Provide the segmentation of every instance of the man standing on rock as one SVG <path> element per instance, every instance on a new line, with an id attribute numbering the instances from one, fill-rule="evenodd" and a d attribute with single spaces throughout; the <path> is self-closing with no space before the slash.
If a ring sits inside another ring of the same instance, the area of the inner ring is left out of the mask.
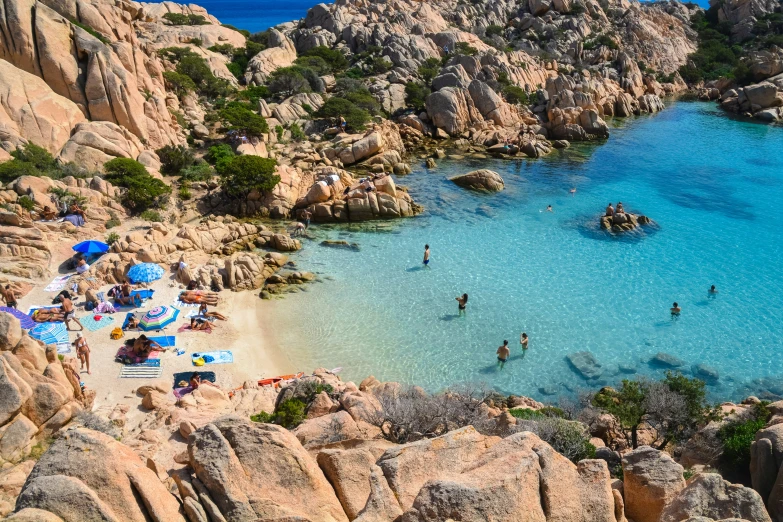
<path id="1" fill-rule="evenodd" d="M 510 350 L 508 346 L 508 341 L 504 339 L 503 345 L 498 348 L 497 352 L 499 369 L 502 370 L 504 365 L 507 361 L 510 355 Z"/>
<path id="2" fill-rule="evenodd" d="M 68 295 L 62 295 L 61 308 L 64 314 L 64 319 L 66 326 L 67 330 L 71 330 L 70 327 L 70 321 L 73 320 L 80 326 L 80 330 L 84 330 L 83 325 L 75 317 L 75 312 L 73 303 Z"/>
<path id="3" fill-rule="evenodd" d="M 16 296 L 15 292 L 11 289 L 10 285 L 6 285 L 5 288 L 0 290 L 0 295 L 5 302 L 7 307 L 13 308 L 17 308 L 17 303 Z"/>

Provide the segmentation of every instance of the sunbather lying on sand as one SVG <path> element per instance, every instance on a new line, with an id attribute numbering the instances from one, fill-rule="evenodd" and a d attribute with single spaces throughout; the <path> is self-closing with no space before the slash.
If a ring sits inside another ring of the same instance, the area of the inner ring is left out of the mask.
<path id="1" fill-rule="evenodd" d="M 217 387 L 217 385 L 207 380 L 203 380 L 198 372 L 194 372 L 191 376 L 189 382 L 189 386 L 196 390 L 200 385 L 207 385 Z"/>
<path id="2" fill-rule="evenodd" d="M 219 297 L 217 293 L 205 291 L 183 291 L 179 297 L 180 301 L 191 304 L 199 304 L 203 303 L 214 306 L 217 305 Z"/>
<path id="3" fill-rule="evenodd" d="M 143 334 L 133 342 L 133 352 L 138 356 L 144 356 L 148 355 L 152 351 L 165 351 L 165 349 L 158 343 L 147 338 L 146 335 Z"/>
<path id="4" fill-rule="evenodd" d="M 32 317 L 34 321 L 39 323 L 52 322 L 63 322 L 65 319 L 65 313 L 60 309 L 39 309 L 34 311 Z"/>
<path id="5" fill-rule="evenodd" d="M 199 314 L 205 318 L 215 317 L 216 318 L 224 321 L 228 319 L 225 316 L 217 312 L 212 312 L 208 311 L 208 307 L 206 303 L 202 303 L 199 307 Z"/>
<path id="6" fill-rule="evenodd" d="M 218 325 L 210 323 L 204 319 L 191 318 L 190 325 L 190 330 L 210 330 Z"/>
<path id="7" fill-rule="evenodd" d="M 135 329 L 138 328 L 139 324 L 139 320 L 135 315 L 131 315 L 128 319 L 126 326 L 125 325 L 125 330 Z"/>

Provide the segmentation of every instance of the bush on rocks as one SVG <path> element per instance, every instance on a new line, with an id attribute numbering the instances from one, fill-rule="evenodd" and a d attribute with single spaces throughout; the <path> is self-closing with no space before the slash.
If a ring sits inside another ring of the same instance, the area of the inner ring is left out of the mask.
<path id="1" fill-rule="evenodd" d="M 315 114 L 319 118 L 337 118 L 341 116 L 345 119 L 348 126 L 351 130 L 358 131 L 363 130 L 366 124 L 371 118 L 370 114 L 365 110 L 358 107 L 350 101 L 342 98 L 330 97 L 324 104 Z"/>
<path id="2" fill-rule="evenodd" d="M 117 186 L 127 189 L 122 197 L 122 202 L 132 210 L 140 212 L 154 206 L 159 206 L 162 202 L 163 197 L 171 193 L 171 188 L 162 181 L 151 176 L 143 165 L 137 161 L 127 158 L 116 158 L 104 164 L 105 178 Z"/>
<path id="3" fill-rule="evenodd" d="M 328 72 L 335 73 L 343 70 L 347 68 L 348 62 L 343 53 L 338 50 L 323 46 L 317 46 L 303 53 L 300 57 L 312 58 L 313 57 L 320 58 L 329 67 Z"/>
<path id="4" fill-rule="evenodd" d="M 252 111 L 247 105 L 239 102 L 230 102 L 226 107 L 220 110 L 219 114 L 221 119 L 228 123 L 227 129 L 239 132 L 248 136 L 254 136 L 258 137 L 269 132 L 269 128 L 265 119 Z"/>
<path id="5" fill-rule="evenodd" d="M 210 23 L 204 16 L 195 14 L 185 14 L 169 12 L 164 14 L 162 18 L 169 22 L 172 25 L 181 25 L 179 26 L 188 25 L 207 25 Z"/>
<path id="6" fill-rule="evenodd" d="M 405 86 L 406 104 L 417 111 L 422 111 L 425 107 L 425 101 L 431 92 L 430 88 L 423 84 L 418 82 L 408 82 Z"/>
<path id="7" fill-rule="evenodd" d="M 280 180 L 280 176 L 275 174 L 277 164 L 275 160 L 252 155 L 236 156 L 225 162 L 220 164 L 217 169 L 220 176 L 223 189 L 229 195 L 235 197 L 242 197 L 254 190 L 261 192 L 270 192 Z"/>
<path id="8" fill-rule="evenodd" d="M 724 471 L 734 474 L 740 469 L 745 476 L 750 467 L 751 455 L 751 445 L 755 440 L 756 433 L 765 427 L 771 416 L 771 412 L 767 407 L 768 403 L 762 402 L 754 406 L 749 415 L 726 423 L 718 430 L 718 438 L 722 445 L 723 450 L 721 460 L 721 466 Z M 736 477 L 741 480 L 748 477 Z"/>
<path id="9" fill-rule="evenodd" d="M 181 145 L 175 146 L 167 145 L 155 151 L 159 157 L 162 165 L 161 171 L 166 174 L 175 175 L 179 175 L 182 170 L 192 165 L 194 161 L 193 153 L 187 148 Z"/>

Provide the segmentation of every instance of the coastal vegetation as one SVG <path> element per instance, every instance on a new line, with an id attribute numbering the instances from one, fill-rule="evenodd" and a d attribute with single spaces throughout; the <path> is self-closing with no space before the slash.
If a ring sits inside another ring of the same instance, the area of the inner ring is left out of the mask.
<path id="1" fill-rule="evenodd" d="M 216 170 L 220 177 L 221 183 L 227 194 L 233 197 L 242 197 L 254 190 L 265 192 L 271 191 L 280 181 L 280 176 L 274 173 L 277 164 L 275 160 L 251 155 L 252 156 L 235 156 L 216 165 Z"/>
<path id="2" fill-rule="evenodd" d="M 166 196 L 170 194 L 171 188 L 162 181 L 151 176 L 143 165 L 137 161 L 127 158 L 116 158 L 104 164 L 105 179 L 122 188 L 126 189 L 122 197 L 122 203 L 132 210 L 140 213 L 152 207 L 158 207 L 162 205 Z"/>

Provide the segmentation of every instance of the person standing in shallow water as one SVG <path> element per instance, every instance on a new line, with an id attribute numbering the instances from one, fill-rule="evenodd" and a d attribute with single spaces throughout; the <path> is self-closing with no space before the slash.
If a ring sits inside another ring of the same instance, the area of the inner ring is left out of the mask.
<path id="1" fill-rule="evenodd" d="M 717 296 L 718 292 L 718 291 L 715 285 L 711 285 L 711 286 L 708 292 L 708 296 L 712 298 L 714 298 Z"/>
<path id="2" fill-rule="evenodd" d="M 458 315 L 462 315 L 466 313 L 466 305 L 468 301 L 468 293 L 467 295 L 466 293 L 461 296 L 456 298 L 456 299 L 458 303 Z"/>
<path id="3" fill-rule="evenodd" d="M 528 335 L 524 332 L 523 332 L 520 337 L 520 344 L 523 350 L 527 350 L 528 348 L 528 344 L 529 340 Z"/>
<path id="4" fill-rule="evenodd" d="M 504 339 L 503 345 L 498 348 L 496 353 L 498 358 L 498 367 L 502 370 L 504 365 L 507 361 L 510 354 L 510 350 L 508 346 L 508 341 Z"/>
<path id="5" fill-rule="evenodd" d="M 430 248 L 428 244 L 425 244 L 425 248 L 424 252 L 423 263 L 426 266 L 424 267 L 428 266 L 430 259 Z"/>
<path id="6" fill-rule="evenodd" d="M 679 306 L 677 302 L 674 302 L 672 308 L 670 309 L 671 313 L 673 319 L 678 318 L 681 312 L 681 308 Z"/>

